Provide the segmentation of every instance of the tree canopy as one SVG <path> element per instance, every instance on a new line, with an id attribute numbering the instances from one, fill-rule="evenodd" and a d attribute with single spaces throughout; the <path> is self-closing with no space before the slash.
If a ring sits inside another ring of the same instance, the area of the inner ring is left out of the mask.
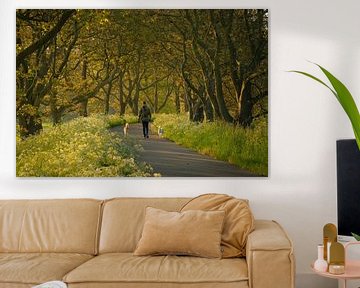
<path id="1" fill-rule="evenodd" d="M 236 10 L 47 10 L 19 9 L 16 14 L 16 71 L 17 99 L 16 104 L 17 120 L 22 138 L 41 132 L 43 119 L 50 119 L 56 125 L 68 117 L 86 116 L 92 113 L 116 113 L 122 115 L 126 113 L 138 114 L 140 103 L 146 100 L 153 112 L 177 113 L 187 112 L 191 121 L 226 121 L 245 127 L 251 126 L 257 118 L 267 118 L 268 106 L 268 11 L 258 9 Z"/>

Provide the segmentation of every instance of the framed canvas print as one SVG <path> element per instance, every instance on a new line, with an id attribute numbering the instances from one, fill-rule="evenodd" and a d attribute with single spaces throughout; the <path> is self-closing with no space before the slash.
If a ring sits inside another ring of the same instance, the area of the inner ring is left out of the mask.
<path id="1" fill-rule="evenodd" d="M 268 9 L 170 10 L 103 10 L 17 9 L 16 14 L 16 133 L 17 140 L 16 173 L 18 177 L 253 177 L 268 177 Z"/>

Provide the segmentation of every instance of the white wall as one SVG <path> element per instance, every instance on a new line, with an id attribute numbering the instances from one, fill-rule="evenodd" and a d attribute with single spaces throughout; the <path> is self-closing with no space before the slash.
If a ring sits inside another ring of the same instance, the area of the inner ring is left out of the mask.
<path id="1" fill-rule="evenodd" d="M 297 283 L 298 288 L 325 287 L 336 287 L 334 282 L 327 282 L 312 274 L 309 265 L 316 256 L 316 246 L 321 240 L 322 226 L 328 222 L 336 222 L 336 178 L 335 139 L 353 137 L 349 122 L 333 96 L 324 88 L 301 76 L 285 72 L 291 69 L 300 69 L 317 73 L 316 68 L 305 60 L 311 60 L 322 64 L 344 81 L 360 103 L 360 39 L 359 35 L 360 19 L 359 14 L 360 2 L 356 0 L 339 1 L 317 0 L 290 1 L 286 0 L 244 0 L 224 1 L 206 0 L 197 1 L 195 7 L 193 0 L 160 1 L 72 0 L 51 1 L 41 0 L 2 0 L 0 15 L 1 50 L 0 57 L 0 198 L 53 198 L 84 197 L 105 198 L 119 196 L 192 196 L 209 192 L 220 192 L 250 199 L 253 210 L 257 218 L 277 219 L 287 230 L 294 242 L 297 261 Z M 179 8 L 200 7 L 223 8 L 270 8 L 270 13 L 270 159 L 270 177 L 263 179 L 227 178 L 213 179 L 50 179 L 15 179 L 15 8 L 46 8 L 92 7 L 101 8 L 143 8 L 174 7 Z"/>

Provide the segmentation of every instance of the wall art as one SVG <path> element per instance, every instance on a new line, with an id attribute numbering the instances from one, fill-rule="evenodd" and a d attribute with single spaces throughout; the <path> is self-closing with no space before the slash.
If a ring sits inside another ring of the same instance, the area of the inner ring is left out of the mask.
<path id="1" fill-rule="evenodd" d="M 263 177 L 268 175 L 268 9 L 177 10 L 133 10 L 94 10 L 88 9 L 70 10 L 18 9 L 16 13 L 16 173 L 17 177 Z"/>

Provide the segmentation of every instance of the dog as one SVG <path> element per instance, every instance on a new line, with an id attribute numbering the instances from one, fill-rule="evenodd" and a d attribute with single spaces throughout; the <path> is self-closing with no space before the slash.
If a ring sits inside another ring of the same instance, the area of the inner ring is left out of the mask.
<path id="1" fill-rule="evenodd" d="M 125 138 L 128 134 L 129 130 L 129 124 L 127 123 L 125 123 L 123 130 L 123 131 Z"/>
<path id="2" fill-rule="evenodd" d="M 159 138 L 162 138 L 164 131 L 162 127 L 159 127 L 158 130 L 158 134 Z"/>

